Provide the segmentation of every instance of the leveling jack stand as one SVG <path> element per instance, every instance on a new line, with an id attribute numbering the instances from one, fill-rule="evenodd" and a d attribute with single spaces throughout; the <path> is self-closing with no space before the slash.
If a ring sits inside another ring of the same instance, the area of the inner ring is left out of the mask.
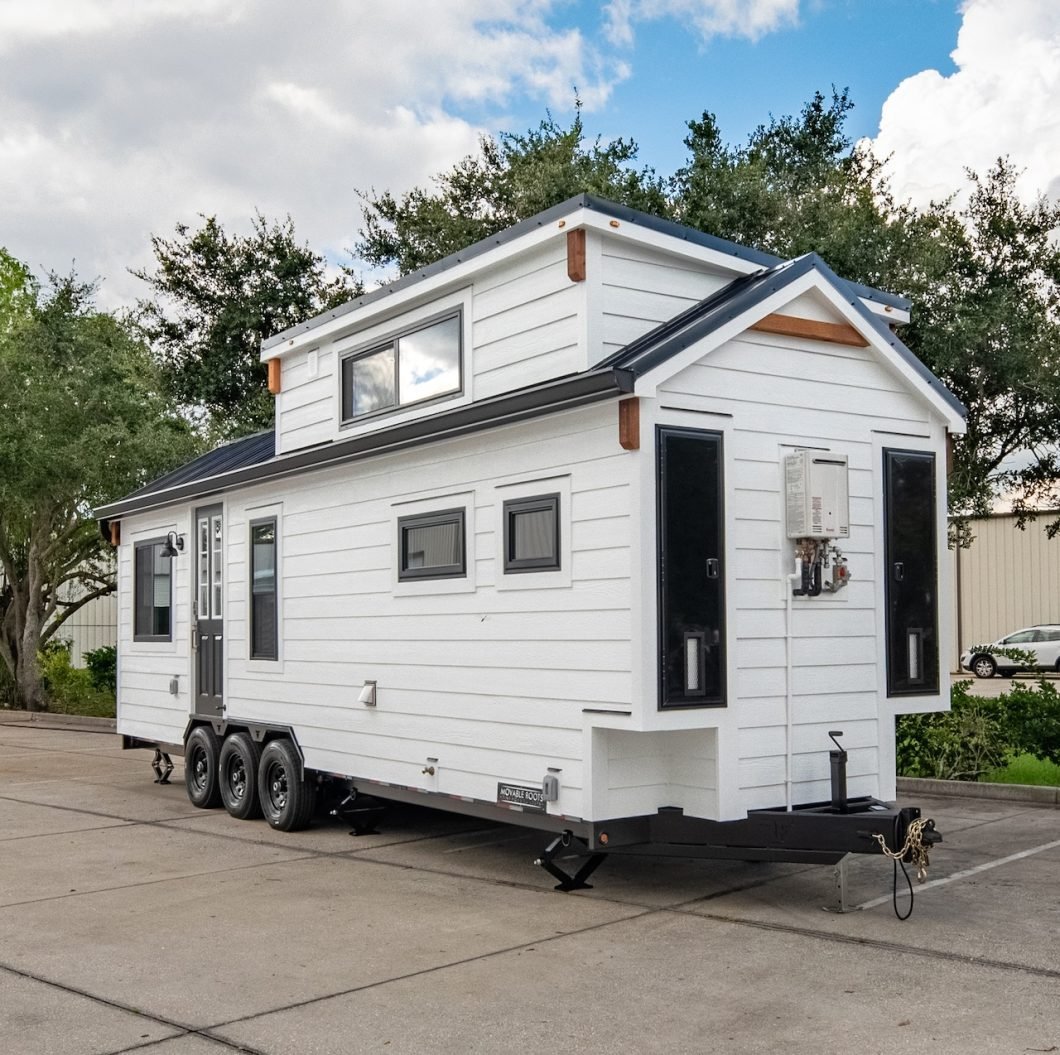
<path id="1" fill-rule="evenodd" d="M 554 889 L 565 892 L 581 889 L 592 889 L 592 885 L 586 881 L 605 859 L 607 854 L 597 853 L 589 855 L 576 873 L 572 876 L 562 870 L 554 861 L 559 852 L 570 847 L 572 843 L 572 833 L 567 831 L 553 840 L 534 863 L 542 867 L 559 881 Z"/>
<path id="2" fill-rule="evenodd" d="M 841 858 L 836 864 L 833 872 L 838 902 L 834 908 L 825 906 L 825 910 L 843 914 L 851 910 L 847 902 L 848 889 L 848 864 L 853 855 L 848 853 Z"/>
<path id="3" fill-rule="evenodd" d="M 151 765 L 153 770 L 156 775 L 154 783 L 162 785 L 170 784 L 169 778 L 174 767 L 169 755 L 157 747 L 154 752 L 154 756 Z"/>

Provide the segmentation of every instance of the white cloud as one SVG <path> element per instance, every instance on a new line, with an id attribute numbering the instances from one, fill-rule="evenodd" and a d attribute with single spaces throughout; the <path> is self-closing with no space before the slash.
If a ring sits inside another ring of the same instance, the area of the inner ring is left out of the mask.
<path id="1" fill-rule="evenodd" d="M 526 97 L 557 108 L 569 107 L 574 84 L 589 108 L 602 103 L 628 68 L 597 53 L 577 29 L 554 24 L 564 8 L 560 0 L 393 0 L 371 7 L 330 0 L 304 5 L 282 0 L 38 0 L 0 5 L 0 243 L 36 268 L 65 270 L 74 259 L 81 277 L 105 277 L 103 304 L 127 303 L 145 291 L 125 268 L 150 264 L 149 234 L 169 235 L 178 220 L 194 222 L 196 212 L 216 213 L 229 229 L 245 229 L 255 207 L 269 216 L 293 215 L 300 238 L 337 256 L 354 240 L 361 218 L 356 188 L 402 189 L 421 182 L 475 148 L 479 129 L 458 115 L 462 106 L 497 115 L 513 100 Z"/>
<path id="2" fill-rule="evenodd" d="M 704 42 L 718 36 L 743 37 L 755 40 L 768 33 L 797 21 L 800 0 L 611 0 L 605 7 L 605 30 L 612 43 L 628 46 L 634 42 L 634 22 L 673 18 L 693 27 Z"/>
<path id="3" fill-rule="evenodd" d="M 932 198 L 941 199 L 965 184 L 965 166 L 984 173 L 1000 155 L 1010 155 L 1016 166 L 1026 170 L 1019 187 L 1028 198 L 1040 192 L 1060 198 L 1060 6 L 1053 0 L 966 0 L 962 8 L 963 20 L 953 58 L 957 70 L 947 76 L 928 69 L 900 83 L 883 106 L 879 134 L 872 144 L 879 156 L 893 155 L 889 169 L 897 196 L 923 205 Z"/>

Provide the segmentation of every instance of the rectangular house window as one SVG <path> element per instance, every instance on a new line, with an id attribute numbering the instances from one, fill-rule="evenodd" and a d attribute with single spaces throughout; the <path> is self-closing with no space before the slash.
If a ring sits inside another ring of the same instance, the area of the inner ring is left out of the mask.
<path id="1" fill-rule="evenodd" d="M 250 605 L 250 659 L 274 660 L 278 658 L 277 567 L 277 522 L 275 517 L 251 522 L 250 529 L 251 552 L 250 557 L 251 592 Z"/>
<path id="2" fill-rule="evenodd" d="M 136 543 L 134 550 L 135 599 L 134 614 L 134 641 L 172 641 L 172 584 L 171 559 L 164 555 L 165 540 Z"/>
<path id="3" fill-rule="evenodd" d="M 341 364 L 342 418 L 344 423 L 404 406 L 458 393 L 462 390 L 461 357 L 461 313 L 457 312 L 442 319 L 401 332 L 379 345 L 347 356 Z"/>
<path id="4" fill-rule="evenodd" d="M 559 512 L 559 494 L 506 501 L 503 506 L 504 532 L 504 572 L 511 573 L 556 570 L 560 568 Z"/>
<path id="5" fill-rule="evenodd" d="M 461 577 L 466 574 L 465 541 L 465 510 L 461 508 L 398 518 L 399 581 L 423 579 Z"/>

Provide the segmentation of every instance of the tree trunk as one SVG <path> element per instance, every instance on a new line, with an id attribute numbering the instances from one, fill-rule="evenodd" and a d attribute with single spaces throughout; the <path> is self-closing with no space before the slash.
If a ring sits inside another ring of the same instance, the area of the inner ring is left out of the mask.
<path id="1" fill-rule="evenodd" d="M 25 710 L 38 711 L 46 709 L 46 704 L 43 698 L 38 654 L 43 626 L 41 589 L 43 585 L 38 546 L 34 540 L 30 541 L 27 557 L 27 588 L 25 592 L 25 606 L 18 650 L 16 670 L 16 698 Z"/>

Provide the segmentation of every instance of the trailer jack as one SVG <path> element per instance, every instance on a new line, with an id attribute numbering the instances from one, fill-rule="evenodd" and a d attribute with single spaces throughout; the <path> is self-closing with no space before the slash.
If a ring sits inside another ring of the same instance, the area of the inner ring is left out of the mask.
<path id="1" fill-rule="evenodd" d="M 564 832 L 550 843 L 534 863 L 544 869 L 559 881 L 554 889 L 565 892 L 582 889 L 592 889 L 592 884 L 585 882 L 605 859 L 607 855 L 603 853 L 591 853 L 578 870 L 571 876 L 555 863 L 556 857 L 561 851 L 571 847 L 574 837 L 570 830 Z M 574 856 L 584 856 L 575 849 Z M 587 847 L 584 840 L 578 840 Z"/>
<path id="2" fill-rule="evenodd" d="M 166 785 L 170 783 L 169 779 L 174 767 L 169 754 L 156 747 L 151 764 L 152 769 L 156 775 L 154 783 L 162 785 Z"/>

